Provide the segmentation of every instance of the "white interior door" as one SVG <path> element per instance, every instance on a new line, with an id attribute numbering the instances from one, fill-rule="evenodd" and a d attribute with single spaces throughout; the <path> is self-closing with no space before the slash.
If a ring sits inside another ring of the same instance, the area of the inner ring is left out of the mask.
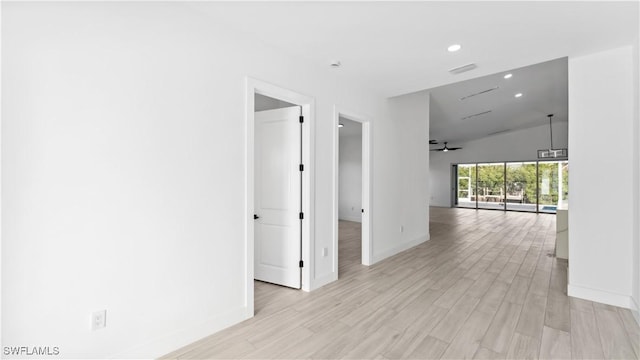
<path id="1" fill-rule="evenodd" d="M 255 279 L 285 286 L 297 288 L 301 287 L 301 270 L 299 265 L 301 250 L 301 174 L 300 170 L 301 158 L 301 136 L 299 119 L 300 113 L 299 106 L 279 109 L 263 111 L 255 113 L 255 223 Z"/>

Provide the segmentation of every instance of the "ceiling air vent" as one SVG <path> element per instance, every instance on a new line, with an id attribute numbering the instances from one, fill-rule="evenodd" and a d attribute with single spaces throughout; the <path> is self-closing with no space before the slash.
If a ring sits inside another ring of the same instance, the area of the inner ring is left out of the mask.
<path id="1" fill-rule="evenodd" d="M 461 101 L 483 94 L 488 93 L 495 90 L 499 89 L 499 86 L 495 86 L 495 87 L 487 89 L 474 93 L 468 95 L 460 98 L 458 99 Z"/>
<path id="2" fill-rule="evenodd" d="M 493 132 L 489 134 L 487 134 L 487 136 L 491 136 L 504 133 L 511 131 L 508 129 L 505 130 L 501 130 Z"/>
<path id="3" fill-rule="evenodd" d="M 492 112 L 492 110 L 488 110 L 483 112 L 482 112 L 466 116 L 462 118 L 460 119 L 463 120 L 464 120 L 479 116 L 487 114 Z"/>
<path id="4" fill-rule="evenodd" d="M 450 69 L 448 71 L 453 74 L 458 74 L 475 69 L 478 66 L 474 63 L 470 63 L 462 66 Z"/>

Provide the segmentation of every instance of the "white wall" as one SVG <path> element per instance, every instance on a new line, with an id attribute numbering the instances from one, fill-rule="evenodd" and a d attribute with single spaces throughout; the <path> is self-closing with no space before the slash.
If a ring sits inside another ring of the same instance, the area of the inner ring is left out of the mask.
<path id="1" fill-rule="evenodd" d="M 358 222 L 362 220 L 361 212 L 362 206 L 362 126 L 358 124 L 360 130 L 359 134 L 344 136 L 340 134 L 339 153 L 339 219 Z"/>
<path id="2" fill-rule="evenodd" d="M 338 103 L 365 115 L 372 121 L 374 163 L 373 182 L 373 252 L 378 260 L 397 252 L 428 233 L 427 156 L 423 146 L 428 133 L 428 103 L 413 96 L 392 101 L 410 106 L 390 111 L 386 99 L 352 83 L 330 68 L 308 65 L 218 25 L 181 3 L 2 3 L 2 90 L 2 181 L 2 313 L 3 345 L 60 345 L 61 357 L 156 357 L 243 319 L 246 311 L 244 286 L 245 162 L 245 75 L 315 97 L 315 192 L 312 288 L 332 274 L 332 261 L 317 250 L 327 246 L 332 254 L 333 204 L 333 106 Z M 107 328 L 93 332 L 88 329 L 91 312 L 107 308 Z M 403 235 L 397 230 L 402 223 L 408 228 Z"/>
<path id="3" fill-rule="evenodd" d="M 374 149 L 374 188 L 387 188 L 395 191 L 377 195 L 374 200 L 376 205 L 374 216 L 374 243 L 373 256 L 374 262 L 402 250 L 407 249 L 429 239 L 429 156 L 426 144 L 429 131 L 429 92 L 423 91 L 388 99 L 393 121 L 378 127 L 373 131 L 378 145 Z M 385 137 L 385 133 L 391 136 L 386 136 L 384 143 L 380 143 L 380 138 Z M 386 224 L 384 230 L 380 227 L 382 223 Z"/>
<path id="4" fill-rule="evenodd" d="M 449 146 L 463 146 L 460 150 L 445 152 L 430 152 L 430 188 L 431 206 L 451 207 L 451 166 L 456 163 L 479 162 L 524 161 L 537 160 L 537 150 L 548 148 L 549 144 L 549 124 L 495 135 L 462 144 L 449 144 Z M 553 122 L 554 148 L 567 148 L 568 122 Z M 540 116 L 546 118 L 546 114 L 541 113 Z M 569 149 L 569 157 L 571 160 L 571 149 Z"/>
<path id="5" fill-rule="evenodd" d="M 595 301 L 630 308 L 632 303 L 633 259 L 633 234 L 638 215 L 633 204 L 638 201 L 637 195 L 633 197 L 634 173 L 638 164 L 634 159 L 634 142 L 640 140 L 634 130 L 634 122 L 637 118 L 634 111 L 639 95 L 634 85 L 637 70 L 633 61 L 633 48 L 629 46 L 569 59 L 569 100 L 570 196 L 569 221 L 569 295 Z M 615 154 L 603 150 L 603 138 L 615 146 Z"/>

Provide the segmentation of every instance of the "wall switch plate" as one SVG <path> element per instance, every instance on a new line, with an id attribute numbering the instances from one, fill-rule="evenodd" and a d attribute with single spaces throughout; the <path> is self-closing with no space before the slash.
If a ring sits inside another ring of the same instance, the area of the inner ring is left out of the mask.
<path id="1" fill-rule="evenodd" d="M 95 331 L 96 330 L 107 327 L 106 326 L 106 310 L 99 310 L 101 311 L 97 311 L 92 314 L 91 325 L 91 330 Z"/>
<path id="2" fill-rule="evenodd" d="M 326 247 L 325 246 L 322 250 L 322 255 L 323 257 L 327 257 L 328 255 L 328 248 Z"/>

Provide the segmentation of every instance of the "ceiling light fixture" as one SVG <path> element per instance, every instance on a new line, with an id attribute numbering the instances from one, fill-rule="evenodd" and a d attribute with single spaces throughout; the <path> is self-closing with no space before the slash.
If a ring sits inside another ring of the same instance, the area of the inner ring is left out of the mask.
<path id="1" fill-rule="evenodd" d="M 513 75 L 511 73 L 507 73 L 509 74 L 504 75 L 504 79 L 508 79 L 512 77 Z"/>
<path id="2" fill-rule="evenodd" d="M 522 93 L 518 93 L 514 95 L 514 97 L 519 98 L 523 96 L 523 94 Z"/>
<path id="3" fill-rule="evenodd" d="M 550 114 L 546 116 L 549 118 L 550 138 L 550 145 L 549 149 L 543 149 L 537 151 L 538 155 L 538 158 L 564 158 L 568 156 L 568 148 L 558 149 L 554 149 L 553 146 L 552 118 L 554 114 Z"/>
<path id="4" fill-rule="evenodd" d="M 454 44 L 452 45 L 451 45 L 446 49 L 450 52 L 455 52 L 460 50 L 461 49 L 461 45 L 459 44 Z"/>
<path id="5" fill-rule="evenodd" d="M 344 126 L 344 124 L 340 123 L 338 124 L 338 128 L 343 128 Z"/>

